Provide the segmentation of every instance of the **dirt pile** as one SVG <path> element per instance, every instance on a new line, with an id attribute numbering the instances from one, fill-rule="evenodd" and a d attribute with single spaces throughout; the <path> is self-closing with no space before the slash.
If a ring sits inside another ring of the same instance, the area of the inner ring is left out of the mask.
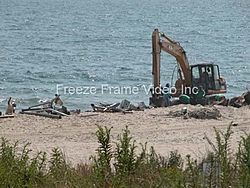
<path id="1" fill-rule="evenodd" d="M 169 116 L 174 117 L 179 117 L 183 116 L 183 118 L 188 119 L 188 118 L 203 119 L 217 119 L 221 117 L 221 114 L 219 110 L 215 107 L 201 107 L 190 110 L 185 108 L 184 108 L 180 111 L 171 111 L 169 112 Z"/>

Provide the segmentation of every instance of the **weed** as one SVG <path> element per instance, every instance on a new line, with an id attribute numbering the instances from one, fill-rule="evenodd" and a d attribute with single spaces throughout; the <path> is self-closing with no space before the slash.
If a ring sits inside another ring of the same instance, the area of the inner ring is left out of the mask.
<path id="1" fill-rule="evenodd" d="M 133 174 L 136 168 L 136 156 L 135 152 L 136 146 L 135 147 L 135 142 L 134 140 L 131 144 L 132 137 L 129 134 L 131 133 L 129 132 L 127 125 L 126 128 L 123 132 L 122 137 L 120 134 L 118 137 L 118 141 L 116 144 L 116 146 L 114 156 L 115 163 L 114 164 L 116 173 L 120 175 L 122 177 Z"/>
<path id="2" fill-rule="evenodd" d="M 237 153 L 233 154 L 230 147 L 230 139 L 233 132 L 230 124 L 225 133 L 214 128 L 216 140 L 214 144 L 206 135 L 205 138 L 212 147 L 213 151 L 207 155 L 200 165 L 196 159 L 192 159 L 188 154 L 185 165 L 182 158 L 178 151 L 172 151 L 168 157 L 157 154 L 154 148 L 147 149 L 147 143 L 138 145 L 131 135 L 127 126 L 114 142 L 111 138 L 111 128 L 97 126 L 99 127 L 95 134 L 99 144 L 96 155 L 91 157 L 92 165 L 83 164 L 72 167 L 68 164 L 62 151 L 58 148 L 53 149 L 49 159 L 48 160 L 46 152 L 38 152 L 35 156 L 29 148 L 29 142 L 20 148 L 18 141 L 12 144 L 2 137 L 0 148 L 0 187 L 23 187 L 27 188 L 32 187 L 65 187 L 69 188 L 74 187 L 104 187 L 124 187 L 122 188 L 130 187 L 134 188 L 145 187 L 188 188 L 226 188 L 230 187 L 239 188 L 250 188 L 250 135 L 242 136 Z"/>
<path id="3" fill-rule="evenodd" d="M 245 134 L 247 135 L 244 137 L 242 137 L 241 141 L 239 144 L 237 155 L 238 160 L 239 172 L 239 184 L 240 184 L 242 188 L 246 188 L 250 187 L 250 135 Z"/>
<path id="4" fill-rule="evenodd" d="M 111 134 L 110 134 L 112 127 L 110 128 L 98 126 L 98 129 L 95 134 L 98 140 L 99 146 L 96 151 L 97 151 L 97 155 L 95 156 L 91 156 L 90 159 L 92 159 L 93 163 L 93 173 L 92 177 L 95 182 L 95 184 L 98 188 L 102 186 L 107 187 L 110 185 L 111 167 L 111 160 L 113 156 L 112 150 L 111 139 Z"/>

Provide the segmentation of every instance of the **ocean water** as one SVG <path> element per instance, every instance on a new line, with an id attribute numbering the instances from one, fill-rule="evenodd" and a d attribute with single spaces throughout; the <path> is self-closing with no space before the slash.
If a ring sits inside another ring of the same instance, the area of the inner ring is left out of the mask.
<path id="1" fill-rule="evenodd" d="M 129 0 L 125 1 L 117 0 L 105 0 L 101 1 L 93 0 L 45 0 L 41 1 L 35 0 L 0 0 L 0 7 L 0 110 L 5 111 L 8 97 L 15 98 L 17 105 L 17 110 L 28 107 L 53 98 L 58 90 L 65 105 L 69 109 L 77 109 L 86 110 L 91 109 L 90 104 L 119 102 L 125 98 L 133 103 L 142 102 L 148 103 L 149 94 L 148 90 L 152 82 L 152 70 L 151 39 L 152 31 L 156 28 L 165 33 L 171 38 L 180 43 L 186 51 L 190 64 L 205 62 L 214 62 L 219 64 L 221 73 L 227 80 L 228 91 L 227 96 L 239 95 L 246 91 L 246 87 L 250 87 L 250 0 L 219 0 L 215 1 L 195 0 L 191 1 L 169 0 Z M 162 83 L 171 82 L 177 78 L 172 77 L 176 63 L 175 58 L 166 53 L 162 52 L 161 59 L 161 77 Z"/>

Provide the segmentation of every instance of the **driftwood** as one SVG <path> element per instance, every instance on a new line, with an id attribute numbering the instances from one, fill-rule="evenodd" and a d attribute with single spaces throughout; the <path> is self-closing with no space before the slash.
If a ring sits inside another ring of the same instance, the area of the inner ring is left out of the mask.
<path id="1" fill-rule="evenodd" d="M 55 118 L 59 119 L 63 116 L 68 116 L 70 113 L 65 106 L 62 106 L 63 104 L 62 100 L 61 102 L 60 96 L 59 94 L 55 94 L 55 96 L 51 101 L 35 105 L 31 106 L 30 107 L 26 109 L 22 109 L 20 113 L 22 114 L 26 114 L 33 115 L 42 116 L 51 118 Z M 57 104 L 61 106 L 61 108 L 57 108 L 52 104 Z"/>
<path id="2" fill-rule="evenodd" d="M 36 107 L 39 105 L 35 105 L 35 106 L 30 107 L 26 109 L 22 109 L 20 113 L 19 111 L 20 114 L 25 114 L 41 116 L 52 118 L 56 118 L 59 119 L 63 116 L 67 116 L 70 115 L 63 112 L 65 112 L 65 109 L 68 114 L 66 107 L 61 109 L 55 109 L 48 107 L 43 108 L 41 107 Z"/>
<path id="3" fill-rule="evenodd" d="M 60 119 L 62 115 L 63 116 L 67 116 L 69 115 L 65 113 L 51 108 L 35 108 L 31 109 L 27 108 L 29 109 L 22 109 L 20 113 L 23 114 L 25 114 L 34 115 L 47 117 Z"/>
<path id="4" fill-rule="evenodd" d="M 91 106 L 94 112 L 104 112 L 102 111 L 106 108 L 102 106 L 97 106 L 93 104 L 91 104 Z"/>
<path id="5" fill-rule="evenodd" d="M 132 104 L 129 101 L 125 100 L 124 100 L 120 103 L 106 104 L 100 103 L 100 105 L 96 106 L 98 105 L 91 104 L 91 106 L 94 112 L 121 112 L 125 114 L 126 113 L 133 113 L 130 111 L 144 111 L 145 105 L 144 103 L 139 103 L 138 107 Z"/>
<path id="6" fill-rule="evenodd" d="M 61 112 L 57 110 L 52 109 L 48 109 L 45 111 L 50 111 L 57 114 L 64 116 L 68 116 L 68 114 Z"/>
<path id="7" fill-rule="evenodd" d="M 45 112 L 49 113 L 53 114 L 51 113 L 64 116 L 68 116 L 69 115 L 63 112 L 59 111 L 60 109 L 57 110 L 52 108 L 47 107 L 45 108 L 32 108 L 22 109 L 21 112 L 28 112 L 41 113 Z"/>
<path id="8" fill-rule="evenodd" d="M 43 111 L 47 109 L 49 109 L 49 107 L 43 108 L 39 107 L 41 108 L 33 108 L 21 109 L 22 112 L 27 111 Z"/>
<path id="9" fill-rule="evenodd" d="M 111 105 L 113 104 L 109 104 L 105 103 L 107 104 L 101 103 L 100 102 L 99 106 L 104 107 L 106 107 Z"/>
<path id="10" fill-rule="evenodd" d="M 112 104 L 108 106 L 104 105 L 106 106 L 97 106 L 93 104 L 91 104 L 91 106 L 94 112 L 119 112 L 123 111 L 117 108 L 120 104 L 121 103 L 115 103 L 113 104 Z"/>
<path id="11" fill-rule="evenodd" d="M 112 110 L 110 111 L 115 110 L 113 111 L 118 110 L 120 110 L 116 108 L 121 104 L 119 103 L 115 103 L 113 104 L 108 106 L 103 110 L 106 111 Z"/>
<path id="12" fill-rule="evenodd" d="M 46 117 L 58 119 L 61 119 L 61 115 L 51 114 L 44 112 L 39 112 L 39 113 L 32 111 L 23 111 L 25 112 L 20 112 L 20 114 L 24 114 L 33 115 Z"/>
<path id="13" fill-rule="evenodd" d="M 47 105 L 51 104 L 49 103 L 51 102 L 47 102 L 43 103 L 35 105 L 29 107 L 28 109 L 34 109 L 36 107 L 42 106 Z M 43 107 L 39 107 L 41 108 Z"/>
<path id="14" fill-rule="evenodd" d="M 14 118 L 14 115 L 1 115 L 0 118 Z"/>

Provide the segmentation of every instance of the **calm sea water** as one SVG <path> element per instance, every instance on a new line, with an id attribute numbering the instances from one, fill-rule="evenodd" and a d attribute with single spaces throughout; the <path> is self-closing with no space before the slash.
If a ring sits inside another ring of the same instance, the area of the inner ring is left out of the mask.
<path id="1" fill-rule="evenodd" d="M 52 98 L 57 91 L 57 87 L 61 89 L 70 88 L 67 92 L 59 91 L 66 107 L 73 109 L 79 108 L 83 110 L 91 109 L 89 104 L 103 102 L 112 103 L 127 99 L 134 103 L 143 101 L 147 104 L 150 95 L 145 92 L 152 83 L 152 76 L 151 35 L 153 30 L 157 28 L 182 45 L 186 51 L 190 64 L 205 62 L 214 62 L 219 64 L 221 73 L 227 80 L 228 90 L 227 96 L 239 95 L 244 92 L 246 87 L 250 87 L 250 11 L 250 0 L 219 0 L 215 1 L 199 0 L 188 1 L 172 0 L 129 0 L 125 1 L 117 0 L 106 0 L 102 1 L 92 0 L 45 0 L 41 1 L 35 0 L 0 0 L 0 63 L 1 67 L 0 76 L 0 110 L 4 110 L 6 106 L 6 99 L 11 96 L 17 101 L 17 109 L 25 108 Z M 163 83 L 171 82 L 172 75 L 176 62 L 173 57 L 163 52 L 162 57 L 162 68 L 161 78 Z M 133 92 L 123 90 L 123 87 L 134 88 Z M 78 88 L 77 92 L 72 88 Z M 95 89 L 89 90 L 90 86 Z"/>

